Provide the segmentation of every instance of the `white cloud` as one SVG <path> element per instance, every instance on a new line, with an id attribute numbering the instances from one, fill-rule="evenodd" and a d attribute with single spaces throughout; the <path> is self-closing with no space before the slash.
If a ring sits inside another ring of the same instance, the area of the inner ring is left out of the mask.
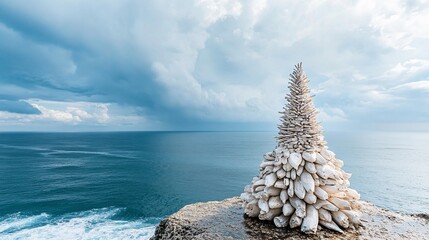
<path id="1" fill-rule="evenodd" d="M 64 2 L 40 1 L 36 9 L 32 4 L 4 3 L 11 14 L 20 14 L 36 24 L 36 29 L 43 29 L 41 36 L 37 41 L 31 41 L 35 34 L 9 30 L 31 43 L 29 49 L 44 49 L 36 52 L 37 57 L 51 48 L 56 49 L 63 75 L 50 78 L 55 91 L 63 90 L 71 93 L 65 98 L 72 102 L 58 106 L 52 103 L 33 102 L 41 112 L 44 119 L 71 124 L 93 123 L 110 124 L 120 117 L 124 120 L 137 122 L 149 119 L 140 115 L 149 111 L 153 121 L 159 116 L 167 116 L 170 111 L 197 121 L 258 121 L 277 120 L 277 113 L 284 103 L 284 95 L 287 91 L 287 78 L 295 63 L 303 61 L 319 106 L 330 106 L 321 109 L 321 114 L 325 121 L 335 121 L 372 119 L 364 114 L 376 109 L 380 115 L 390 114 L 380 109 L 398 101 L 407 102 L 407 92 L 398 89 L 426 89 L 426 83 L 414 83 L 428 76 L 423 76 L 429 68 L 429 47 L 427 43 L 429 36 L 429 3 L 416 1 L 411 2 L 398 0 L 384 2 L 363 0 L 353 2 L 337 1 L 269 1 L 255 0 L 249 1 L 198 0 L 186 2 L 138 1 L 97 3 L 85 1 Z M 37 90 L 17 89 L 19 85 L 8 83 L 1 86 L 12 86 L 20 97 L 50 99 L 52 94 Z M 112 114 L 113 104 L 121 104 L 131 108 L 141 108 L 145 110 L 130 113 Z M 87 101 L 88 105 L 74 104 L 79 101 Z M 45 68 L 59 68 L 54 63 Z M 159 121 L 175 121 L 165 117 Z"/>
<path id="2" fill-rule="evenodd" d="M 417 73 L 421 71 L 429 70 L 429 60 L 423 59 L 411 59 L 404 62 L 398 63 L 392 68 L 387 71 L 384 75 L 384 77 L 392 78 L 393 77 L 398 77 L 405 74 L 409 74 L 408 75 Z"/>
<path id="3" fill-rule="evenodd" d="M 390 89 L 393 91 L 406 91 L 413 90 L 420 91 L 429 92 L 429 80 L 424 80 L 422 81 L 418 81 L 401 84 Z"/>
<path id="4" fill-rule="evenodd" d="M 322 123 L 323 124 L 325 122 L 342 122 L 347 121 L 347 117 L 345 113 L 342 109 L 333 107 L 325 107 L 321 108 L 318 108 L 318 118 Z"/>

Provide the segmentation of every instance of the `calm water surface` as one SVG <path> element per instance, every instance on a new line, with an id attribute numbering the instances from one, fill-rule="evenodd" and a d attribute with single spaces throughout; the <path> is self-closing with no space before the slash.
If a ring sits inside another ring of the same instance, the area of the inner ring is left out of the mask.
<path id="1" fill-rule="evenodd" d="M 176 211 L 186 204 L 200 201 L 217 200 L 239 195 L 244 187 L 256 173 L 263 154 L 275 147 L 274 132 L 128 132 L 124 133 L 0 133 L 0 239 L 25 239 L 114 238 L 146 239 L 153 234 L 154 228 L 161 218 Z M 344 170 L 352 172 L 351 187 L 359 191 L 364 199 L 383 207 L 402 212 L 429 212 L 429 160 L 426 153 L 429 148 L 429 133 L 402 132 L 398 133 L 328 133 L 326 138 L 330 147 L 345 163 Z"/>

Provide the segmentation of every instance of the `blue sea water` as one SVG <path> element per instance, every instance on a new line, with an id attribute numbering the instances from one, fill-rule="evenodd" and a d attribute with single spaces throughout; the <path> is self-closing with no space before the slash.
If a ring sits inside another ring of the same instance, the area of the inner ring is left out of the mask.
<path id="1" fill-rule="evenodd" d="M 154 232 L 156 224 L 165 216 L 174 212 L 187 204 L 200 201 L 217 200 L 239 195 L 258 170 L 258 166 L 264 153 L 272 150 L 275 145 L 274 132 L 119 132 L 115 133 L 0 133 L 0 239 L 148 239 Z M 429 213 L 429 134 L 412 132 L 331 133 L 324 134 L 331 149 L 345 162 L 344 170 L 354 173 L 351 179 L 352 187 L 359 191 L 363 199 L 392 210 L 411 213 Z"/>

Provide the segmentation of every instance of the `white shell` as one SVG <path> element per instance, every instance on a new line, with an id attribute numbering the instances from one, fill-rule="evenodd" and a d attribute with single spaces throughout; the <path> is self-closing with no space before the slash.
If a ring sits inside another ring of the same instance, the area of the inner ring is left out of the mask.
<path id="1" fill-rule="evenodd" d="M 338 198 L 331 198 L 327 200 L 329 201 L 340 209 L 345 210 L 351 210 L 351 207 L 348 201 Z"/>
<path id="2" fill-rule="evenodd" d="M 286 175 L 286 171 L 282 169 L 279 169 L 276 173 L 278 178 L 280 178 L 280 179 L 285 177 Z"/>
<path id="3" fill-rule="evenodd" d="M 286 190 L 282 190 L 280 193 L 280 198 L 283 203 L 287 203 L 286 202 L 289 196 L 288 195 Z"/>
<path id="4" fill-rule="evenodd" d="M 289 197 L 293 197 L 294 195 L 294 181 L 290 181 L 290 183 L 288 189 L 288 193 Z"/>
<path id="5" fill-rule="evenodd" d="M 342 233 L 344 233 L 343 230 L 340 229 L 333 221 L 329 222 L 321 220 L 319 220 L 319 224 L 324 227 L 328 229 L 336 231 Z"/>
<path id="6" fill-rule="evenodd" d="M 277 177 L 275 173 L 272 173 L 270 174 L 265 177 L 265 185 L 268 187 L 273 186 L 277 179 Z"/>
<path id="7" fill-rule="evenodd" d="M 311 174 L 306 171 L 303 171 L 300 178 L 302 183 L 303 188 L 308 192 L 314 192 L 315 190 L 315 185 L 314 180 Z"/>
<path id="8" fill-rule="evenodd" d="M 314 174 L 312 173 L 317 173 L 317 171 L 314 163 L 307 162 L 305 165 L 305 170 L 308 171 L 308 172 Z"/>
<path id="9" fill-rule="evenodd" d="M 320 220 L 326 221 L 328 222 L 332 221 L 332 217 L 329 211 L 325 209 L 321 208 L 317 211 L 319 212 L 319 216 Z"/>
<path id="10" fill-rule="evenodd" d="M 301 154 L 293 152 L 295 153 L 291 153 L 288 159 L 288 161 L 292 167 L 296 169 L 296 171 L 301 163 L 302 159 Z"/>
<path id="11" fill-rule="evenodd" d="M 333 212 L 332 213 L 332 217 L 335 223 L 336 223 L 340 226 L 344 228 L 348 228 L 349 226 L 349 222 L 347 217 L 343 212 L 339 211 L 335 211 Z"/>
<path id="12" fill-rule="evenodd" d="M 308 162 L 312 163 L 316 161 L 316 154 L 315 152 L 311 152 L 311 153 L 306 151 L 302 153 L 302 158 Z"/>
<path id="13" fill-rule="evenodd" d="M 268 205 L 270 209 L 278 208 L 282 208 L 283 207 L 283 203 L 280 198 L 279 196 L 274 196 L 276 197 L 271 197 L 268 202 Z"/>
<path id="14" fill-rule="evenodd" d="M 262 210 L 260 211 L 267 212 L 268 212 L 269 208 L 267 201 L 263 199 L 259 199 L 258 203 L 258 207 Z"/>
<path id="15" fill-rule="evenodd" d="M 289 200 L 291 204 L 295 209 L 295 214 L 299 217 L 304 217 L 306 213 L 306 205 L 304 201 L 296 197 L 293 197 L 289 199 Z"/>
<path id="16" fill-rule="evenodd" d="M 315 162 L 319 164 L 322 164 L 323 165 L 327 163 L 327 161 L 321 154 L 317 153 L 316 154 L 316 160 Z"/>
<path id="17" fill-rule="evenodd" d="M 246 205 L 245 210 L 246 215 L 250 216 L 251 217 L 255 217 L 259 215 L 260 209 L 258 205 L 258 202 L 255 200 L 251 202 Z"/>
<path id="18" fill-rule="evenodd" d="M 317 197 L 312 193 L 314 192 L 307 192 L 304 198 L 304 201 L 308 204 L 312 204 L 316 203 L 317 199 Z"/>
<path id="19" fill-rule="evenodd" d="M 302 218 L 298 217 L 295 213 L 291 216 L 289 223 L 290 228 L 295 228 L 301 225 L 302 222 Z"/>
<path id="20" fill-rule="evenodd" d="M 288 216 L 292 215 L 295 211 L 295 210 L 292 205 L 288 202 L 289 203 L 284 204 L 282 209 L 283 215 Z"/>
<path id="21" fill-rule="evenodd" d="M 319 187 L 315 187 L 315 189 L 314 193 L 319 199 L 324 200 L 328 199 L 329 196 L 328 193 L 321 188 Z"/>
<path id="22" fill-rule="evenodd" d="M 314 206 L 308 205 L 306 211 L 306 215 L 303 219 L 301 226 L 301 231 L 307 234 L 315 234 L 317 230 L 318 222 L 319 219 L 318 214 L 318 210 L 313 207 Z"/>
<path id="23" fill-rule="evenodd" d="M 285 215 L 281 215 L 279 216 L 278 216 L 274 218 L 274 222 L 275 226 L 280 228 L 282 227 L 286 227 L 288 225 L 289 221 L 289 217 L 283 216 Z"/>
<path id="24" fill-rule="evenodd" d="M 268 212 L 259 214 L 259 216 L 258 216 L 260 220 L 273 220 L 274 218 L 275 217 L 281 214 L 282 210 L 281 208 L 276 208 L 278 209 L 270 209 Z"/>
<path id="25" fill-rule="evenodd" d="M 305 193 L 306 193 L 304 188 L 300 180 L 301 179 L 297 179 L 294 183 L 294 192 L 297 197 L 301 199 L 304 199 L 305 195 Z"/>

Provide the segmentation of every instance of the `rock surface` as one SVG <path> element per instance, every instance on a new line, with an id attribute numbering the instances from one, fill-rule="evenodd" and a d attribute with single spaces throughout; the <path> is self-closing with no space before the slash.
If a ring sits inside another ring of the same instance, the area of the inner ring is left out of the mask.
<path id="1" fill-rule="evenodd" d="M 283 228 L 278 228 L 270 221 L 262 221 L 244 216 L 242 207 L 243 201 L 236 197 L 225 200 L 191 204 L 184 207 L 176 213 L 164 219 L 157 228 L 152 240 L 163 239 L 246 239 L 258 240 L 279 239 L 395 239 L 429 239 L 429 221 L 426 214 L 410 215 L 401 214 L 379 208 L 367 202 L 363 202 L 363 214 L 364 226 L 355 230 L 347 229 L 343 235 L 329 230 L 323 229 L 319 230 L 316 235 L 305 235 L 297 229 Z"/>

